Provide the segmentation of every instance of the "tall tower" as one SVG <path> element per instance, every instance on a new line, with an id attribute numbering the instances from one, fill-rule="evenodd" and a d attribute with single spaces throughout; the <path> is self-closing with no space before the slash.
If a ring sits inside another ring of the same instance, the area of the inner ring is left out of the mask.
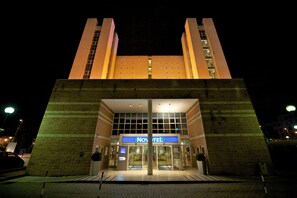
<path id="1" fill-rule="evenodd" d="M 76 54 L 70 73 L 68 79 L 104 79 L 108 78 L 108 71 L 114 67 L 116 54 L 118 45 L 118 36 L 114 31 L 116 27 L 112 18 L 104 18 L 102 26 L 98 26 L 97 19 L 93 18 L 89 18 L 86 23 Z"/>
<path id="2" fill-rule="evenodd" d="M 195 18 L 186 18 L 185 31 L 182 35 L 181 41 L 183 52 L 183 60 L 177 57 L 168 56 L 163 58 L 154 56 L 150 56 L 145 57 L 141 60 L 137 60 L 138 73 L 139 72 L 143 73 L 152 70 L 150 75 L 144 75 L 148 78 L 150 77 L 155 79 L 162 78 L 159 72 L 164 72 L 161 68 L 166 62 L 171 65 L 178 62 L 177 67 L 181 68 L 185 71 L 185 75 L 180 74 L 180 76 L 167 76 L 173 78 L 198 79 L 231 79 L 231 75 L 213 22 L 212 18 L 204 18 L 202 21 L 202 25 L 198 25 Z M 104 18 L 102 26 L 98 26 L 97 18 L 89 18 L 86 23 L 72 67 L 70 74 L 68 79 L 114 79 L 118 78 L 114 74 L 120 66 L 116 67 L 117 61 L 117 50 L 119 39 L 115 30 L 115 25 L 112 18 Z M 125 60 L 121 60 L 121 62 L 127 62 L 128 57 L 125 57 Z M 155 65 L 157 65 L 161 67 L 150 68 Z M 127 75 L 120 78 L 129 78 Z"/>

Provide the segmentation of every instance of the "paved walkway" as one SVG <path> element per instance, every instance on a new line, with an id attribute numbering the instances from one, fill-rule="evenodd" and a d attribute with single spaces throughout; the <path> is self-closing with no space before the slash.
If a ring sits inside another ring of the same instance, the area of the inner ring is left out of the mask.
<path id="1" fill-rule="evenodd" d="M 27 176 L 19 177 L 14 179 L 10 179 L 10 181 L 21 182 L 83 182 L 98 182 L 111 183 L 186 183 L 209 182 L 236 182 L 249 181 L 260 178 L 252 177 L 248 178 L 232 176 L 200 175 L 197 169 L 193 169 L 181 171 L 166 171 L 154 170 L 152 175 L 148 175 L 146 171 L 142 170 L 128 171 L 116 171 L 111 169 L 107 169 L 99 172 L 99 174 L 94 176 L 85 175 L 75 176 L 67 176 L 51 177 L 31 176 Z"/>
<path id="2" fill-rule="evenodd" d="M 67 197 L 72 198 L 89 197 L 134 198 L 145 197 L 152 198 L 159 197 L 178 198 L 185 197 L 189 198 L 196 197 L 219 198 L 223 197 L 250 198 L 268 198 L 296 197 L 297 193 L 297 185 L 296 180 L 281 177 L 269 176 L 265 177 L 266 182 L 265 186 L 260 177 L 243 177 L 227 176 L 205 175 L 200 175 L 196 169 L 182 171 L 153 171 L 153 175 L 147 175 L 147 171 L 125 171 L 103 170 L 98 175 L 92 176 L 85 175 L 77 176 L 44 177 L 34 176 L 26 176 L 25 174 L 10 178 L 8 177 L 0 182 L 0 198 L 21 197 L 25 198 L 40 197 L 46 197 L 63 198 Z"/>

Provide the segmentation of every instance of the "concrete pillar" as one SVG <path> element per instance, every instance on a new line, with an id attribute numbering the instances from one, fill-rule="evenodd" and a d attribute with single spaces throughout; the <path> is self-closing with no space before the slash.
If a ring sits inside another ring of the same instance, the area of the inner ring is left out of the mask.
<path id="1" fill-rule="evenodd" d="M 152 164 L 153 156 L 153 152 L 152 135 L 152 101 L 150 98 L 148 101 L 148 155 L 147 174 L 149 175 L 153 175 L 153 169 Z"/>

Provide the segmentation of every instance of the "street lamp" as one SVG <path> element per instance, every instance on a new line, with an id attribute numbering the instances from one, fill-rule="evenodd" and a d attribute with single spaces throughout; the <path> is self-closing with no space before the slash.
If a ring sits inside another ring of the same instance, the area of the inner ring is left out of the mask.
<path id="1" fill-rule="evenodd" d="M 295 111 L 296 109 L 297 108 L 293 105 L 288 105 L 287 104 L 286 109 L 288 112 Z"/>
<path id="2" fill-rule="evenodd" d="M 6 114 L 6 116 L 3 122 L 2 123 L 0 130 L 0 132 L 5 130 L 3 128 L 9 114 L 10 114 L 14 113 L 15 109 L 12 107 L 6 107 L 4 110 L 4 111 Z"/>

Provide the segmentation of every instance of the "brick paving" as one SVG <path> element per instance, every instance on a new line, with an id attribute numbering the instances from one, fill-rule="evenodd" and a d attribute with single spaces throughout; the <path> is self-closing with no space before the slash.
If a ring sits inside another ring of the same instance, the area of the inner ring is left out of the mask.
<path id="1" fill-rule="evenodd" d="M 205 175 L 200 175 L 194 170 L 190 171 L 156 172 L 152 175 L 147 175 L 145 171 L 132 172 L 122 171 L 115 171 L 105 170 L 101 183 L 101 174 L 94 176 L 73 176 L 51 177 L 23 176 L 16 178 L 5 179 L 0 184 L 0 198 L 12 197 L 29 198 L 38 197 L 51 197 L 76 198 L 80 197 L 85 198 L 89 197 L 106 198 L 110 197 L 114 198 L 118 197 L 123 198 L 160 198 L 173 198 L 177 197 L 181 198 L 185 197 L 190 198 L 194 197 L 205 198 L 218 198 L 231 198 L 235 197 L 242 198 L 277 198 L 282 197 L 287 198 L 293 198 L 297 197 L 297 180 L 280 177 L 272 176 L 265 177 L 265 186 L 268 192 L 266 193 L 264 189 L 264 184 L 260 177 L 249 177 L 247 178 L 241 177 Z"/>

